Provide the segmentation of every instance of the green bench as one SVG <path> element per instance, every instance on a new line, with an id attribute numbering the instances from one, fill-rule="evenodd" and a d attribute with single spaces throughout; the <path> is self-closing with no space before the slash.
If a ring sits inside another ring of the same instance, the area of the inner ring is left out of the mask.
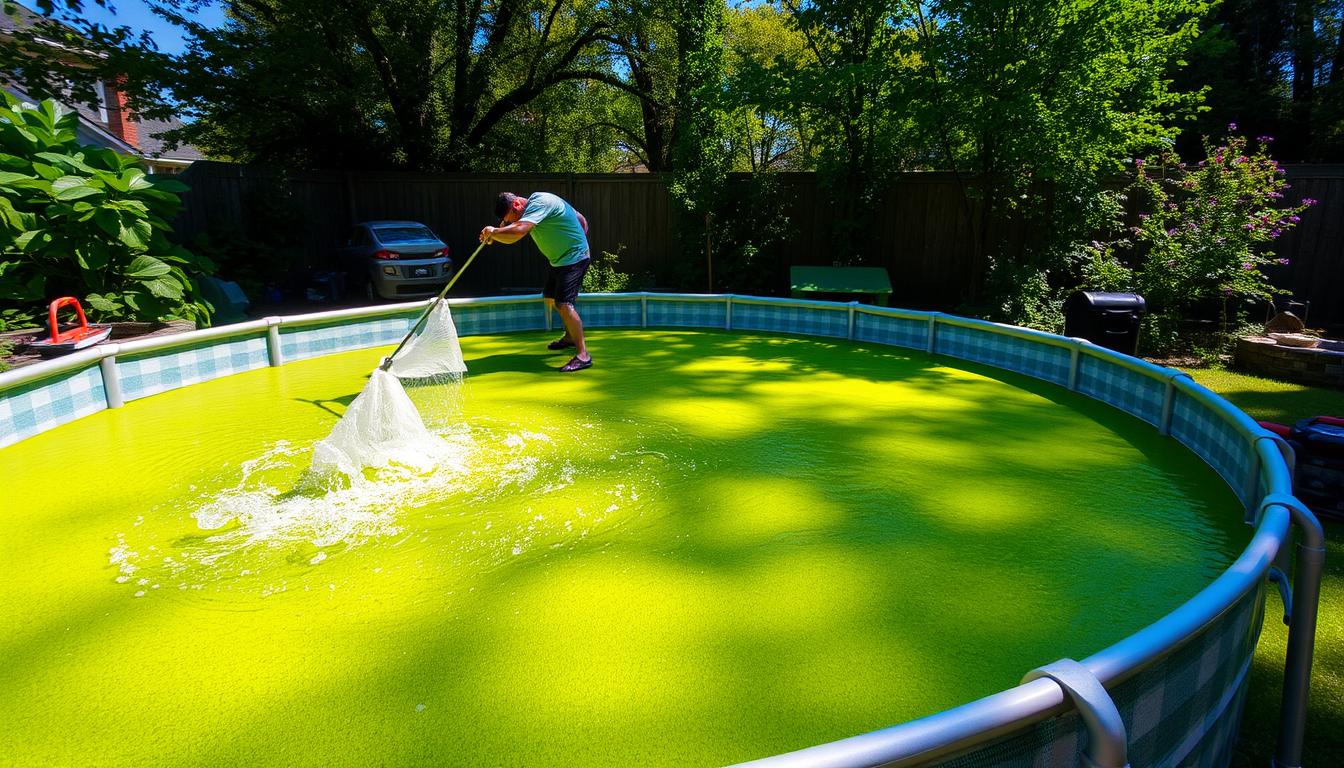
<path id="1" fill-rule="evenodd" d="M 847 267 L 795 266 L 790 268 L 791 282 L 791 296 L 795 298 L 807 298 L 807 294 L 849 294 L 872 295 L 875 303 L 888 307 L 892 286 L 886 269 L 875 267 Z"/>

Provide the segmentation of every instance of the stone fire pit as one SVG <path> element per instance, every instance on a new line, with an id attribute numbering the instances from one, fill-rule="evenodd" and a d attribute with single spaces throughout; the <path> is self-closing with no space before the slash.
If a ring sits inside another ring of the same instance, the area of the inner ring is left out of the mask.
<path id="1" fill-rule="evenodd" d="M 1308 384 L 1344 387 L 1344 340 L 1319 339 L 1315 346 L 1292 346 L 1301 342 L 1296 339 L 1289 339 L 1283 344 L 1280 339 L 1267 336 L 1252 336 L 1238 339 L 1234 357 L 1236 365 L 1246 371 L 1278 379 Z M 1273 334 L 1280 337 L 1289 334 Z"/>

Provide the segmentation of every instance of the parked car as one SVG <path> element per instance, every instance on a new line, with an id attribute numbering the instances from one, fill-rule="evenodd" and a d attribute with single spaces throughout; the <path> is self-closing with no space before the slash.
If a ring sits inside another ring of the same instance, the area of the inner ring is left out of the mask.
<path id="1" fill-rule="evenodd" d="M 339 262 L 351 276 L 350 285 L 370 299 L 422 298 L 437 294 L 452 276 L 454 266 L 449 254 L 449 247 L 424 224 L 410 221 L 371 221 L 358 224 L 351 229 L 338 253 Z"/>

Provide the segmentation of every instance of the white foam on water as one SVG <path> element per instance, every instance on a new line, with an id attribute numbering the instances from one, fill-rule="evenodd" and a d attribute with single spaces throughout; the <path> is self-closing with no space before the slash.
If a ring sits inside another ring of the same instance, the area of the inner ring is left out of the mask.
<path id="1" fill-rule="evenodd" d="M 618 439 L 610 434 L 551 437 L 513 424 L 477 417 L 467 423 L 459 414 L 452 429 L 426 431 L 414 440 L 398 444 L 415 459 L 322 473 L 307 471 L 310 446 L 282 441 L 257 457 L 226 469 L 226 481 L 204 483 L 193 493 L 145 511 L 143 526 L 128 524 L 107 555 L 119 583 L 130 585 L 145 576 L 168 587 L 160 593 L 207 602 L 225 593 L 270 595 L 338 586 L 327 583 L 354 549 L 372 545 L 362 556 L 375 571 L 387 562 L 378 551 L 388 547 L 425 554 L 412 568 L 468 564 L 479 573 L 526 555 L 574 545 L 598 530 L 626 524 L 643 514 L 635 500 L 662 483 L 644 470 L 651 461 L 662 467 L 666 459 L 627 451 L 592 502 L 558 508 L 553 493 L 578 481 L 607 473 L 606 465 L 577 464 L 569 444 Z M 189 515 L 197 534 L 182 531 L 183 515 Z"/>
<path id="2" fill-rule="evenodd" d="M 357 544 L 372 538 L 394 536 L 402 531 L 399 512 L 455 484 L 466 474 L 473 444 L 466 432 L 443 437 L 426 432 L 419 443 L 398 442 L 397 449 L 412 452 L 416 461 L 393 461 L 386 466 L 325 474 L 306 473 L 294 490 L 284 491 L 253 479 L 256 475 L 302 450 L 282 443 L 260 458 L 244 463 L 242 475 L 235 486 L 206 499 L 192 515 L 201 530 L 221 532 L 208 538 L 198 561 L 211 562 L 234 551 L 262 544 L 290 544 L 303 541 L 317 548 Z M 309 561 L 315 565 L 326 559 L 327 553 L 316 553 Z"/>

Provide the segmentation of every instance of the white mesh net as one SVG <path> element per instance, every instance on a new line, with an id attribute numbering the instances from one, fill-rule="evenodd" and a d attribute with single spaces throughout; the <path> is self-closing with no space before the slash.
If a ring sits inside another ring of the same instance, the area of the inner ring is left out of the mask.
<path id="1" fill-rule="evenodd" d="M 391 373 L 402 379 L 413 379 L 464 374 L 466 370 L 456 329 L 447 302 L 440 302 L 433 310 L 420 333 L 411 339 L 397 354 L 390 369 Z"/>
<path id="2" fill-rule="evenodd" d="M 419 333 L 397 353 L 388 371 L 376 368 L 365 387 L 350 405 L 329 436 L 315 444 L 311 472 L 321 476 L 340 474 L 352 479 L 361 475 L 364 469 L 394 465 L 420 472 L 428 472 L 446 452 L 443 440 L 427 428 L 422 410 L 428 415 L 431 424 L 442 426 L 460 402 L 460 382 L 466 369 L 456 331 L 447 303 L 439 302 Z M 414 401 L 403 385 L 403 377 L 416 394 Z"/>
<path id="3" fill-rule="evenodd" d="M 424 425 L 416 408 L 395 376 L 376 368 L 365 388 L 350 405 L 329 436 L 315 445 L 312 466 L 313 470 L 320 472 L 337 471 L 346 475 L 357 475 L 364 467 L 381 466 L 396 463 L 416 469 L 428 470 L 423 464 L 426 446 L 437 439 Z"/>

